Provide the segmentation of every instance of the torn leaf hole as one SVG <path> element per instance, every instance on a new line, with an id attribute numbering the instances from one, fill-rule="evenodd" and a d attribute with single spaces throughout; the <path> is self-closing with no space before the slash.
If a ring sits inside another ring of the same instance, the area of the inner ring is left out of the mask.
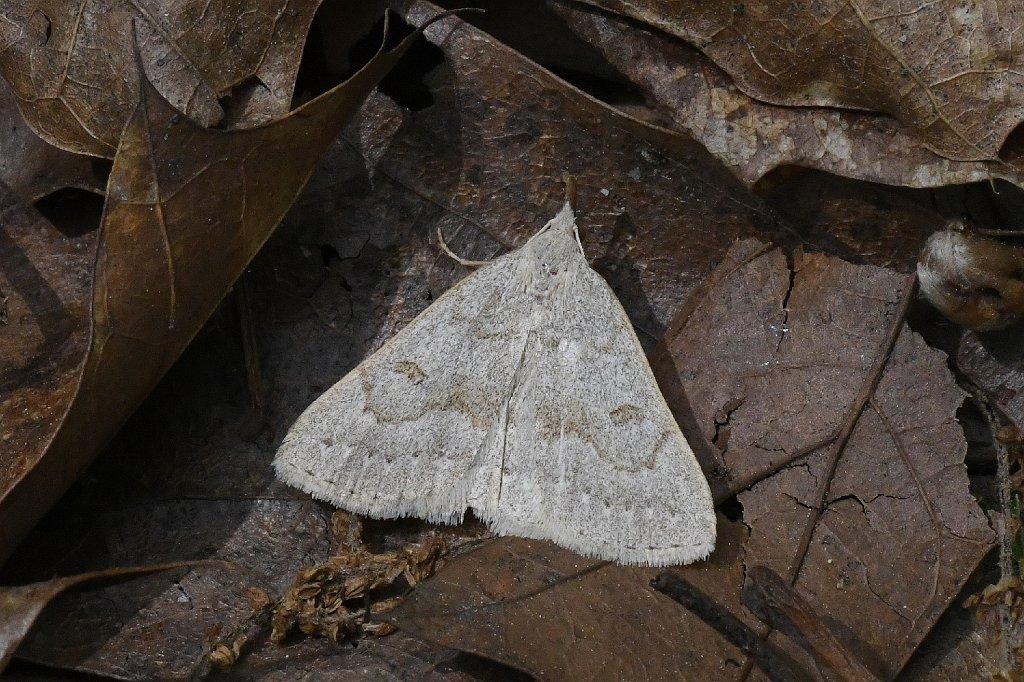
<path id="1" fill-rule="evenodd" d="M 737 497 L 733 496 L 718 505 L 717 510 L 727 518 L 731 522 L 742 522 L 743 516 L 743 508 Z"/>
<path id="2" fill-rule="evenodd" d="M 257 75 L 252 75 L 233 86 L 227 94 L 218 98 L 218 102 L 223 110 L 224 115 L 219 124 L 213 127 L 220 129 L 227 128 L 251 115 L 247 113 L 248 105 L 252 101 L 270 93 L 270 89 Z"/>
<path id="3" fill-rule="evenodd" d="M 323 264 L 325 267 L 329 267 L 333 261 L 341 262 L 341 257 L 339 252 L 332 244 L 322 244 L 320 247 L 320 253 Z"/>

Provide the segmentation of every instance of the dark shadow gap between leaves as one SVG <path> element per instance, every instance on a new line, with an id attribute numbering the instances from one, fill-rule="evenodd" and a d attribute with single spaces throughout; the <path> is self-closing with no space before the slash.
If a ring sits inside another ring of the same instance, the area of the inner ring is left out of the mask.
<path id="1" fill-rule="evenodd" d="M 51 193 L 35 202 L 35 208 L 68 238 L 75 238 L 98 229 L 100 224 L 104 201 L 102 196 L 90 191 L 74 188 L 66 188 Z"/>
<path id="2" fill-rule="evenodd" d="M 480 13 L 465 13 L 464 19 L 591 96 L 612 106 L 634 109 L 648 106 L 643 93 L 613 66 L 595 49 L 584 41 L 542 0 L 509 3 L 499 0 L 479 0 L 469 3 L 452 0 L 444 0 L 436 4 L 448 9 L 471 6 L 486 10 Z"/>
<path id="3" fill-rule="evenodd" d="M 381 45 L 385 28 L 384 8 L 382 3 L 365 3 L 356 10 L 339 0 L 326 0 L 318 10 L 306 42 L 296 84 L 294 107 L 319 95 L 349 78 L 374 56 Z M 429 89 L 423 81 L 427 74 L 444 62 L 444 55 L 440 48 L 420 36 L 411 47 L 408 53 L 379 84 L 379 90 L 401 106 L 412 111 L 419 111 L 432 105 L 434 101 Z M 388 34 L 384 49 L 391 49 L 414 31 L 414 27 L 392 13 L 387 19 Z"/>

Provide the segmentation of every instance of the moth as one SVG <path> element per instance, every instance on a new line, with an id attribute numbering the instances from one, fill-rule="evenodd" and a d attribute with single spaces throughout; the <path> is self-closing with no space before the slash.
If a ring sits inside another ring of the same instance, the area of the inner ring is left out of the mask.
<path id="1" fill-rule="evenodd" d="M 716 542 L 716 522 L 709 485 L 661 393 L 627 315 L 609 285 L 587 264 L 572 207 L 568 204 L 522 247 L 487 263 L 461 281 L 308 407 L 290 429 L 273 460 L 278 477 L 287 483 L 348 510 L 377 518 L 416 516 L 432 522 L 458 523 L 469 508 L 496 534 L 549 540 L 582 554 L 627 564 L 660 566 L 687 563 L 707 557 Z"/>

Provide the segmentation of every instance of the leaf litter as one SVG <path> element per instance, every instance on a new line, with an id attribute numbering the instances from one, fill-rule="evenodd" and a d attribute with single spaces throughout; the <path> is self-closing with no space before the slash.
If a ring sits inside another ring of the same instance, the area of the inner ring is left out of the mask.
<path id="1" fill-rule="evenodd" d="M 138 101 L 139 93 L 132 78 L 124 76 L 135 71 L 133 39 L 138 31 L 138 48 L 157 90 L 188 117 L 207 127 L 227 122 L 239 127 L 253 127 L 288 112 L 305 36 L 321 0 L 261 0 L 257 2 L 233 0 L 187 0 L 157 11 L 146 3 L 93 0 L 30 2 L 26 0 L 13 0 L 0 7 L 0 70 L 17 99 L 24 118 L 40 137 L 60 149 L 112 159 L 119 144 L 120 136 Z"/>
<path id="2" fill-rule="evenodd" d="M 910 187 L 931 187 L 1001 178 L 1020 186 L 1024 183 L 1019 167 L 992 160 L 953 160 L 929 146 L 912 126 L 899 119 L 848 108 L 809 106 L 792 106 L 747 94 L 720 66 L 672 32 L 662 32 L 662 21 L 646 14 L 649 23 L 641 23 L 578 3 L 552 2 L 553 8 L 579 36 L 595 47 L 618 70 L 646 93 L 657 106 L 656 111 L 675 129 L 698 140 L 746 183 L 753 185 L 773 171 L 787 165 L 815 169 L 851 178 Z M 636 19 L 638 13 L 622 8 Z"/>
<path id="3" fill-rule="evenodd" d="M 292 216 L 292 236 L 284 241 L 268 281 L 277 283 L 268 317 L 291 325 L 289 347 L 315 325 L 333 329 L 355 326 L 349 346 L 327 360 L 338 377 L 353 361 L 425 306 L 427 298 L 459 277 L 442 257 L 438 268 L 434 248 L 409 236 L 431 234 L 435 224 L 443 224 L 446 236 L 455 230 L 458 250 L 485 257 L 516 244 L 532 223 L 522 216 L 523 197 L 540 196 L 558 185 L 560 166 L 549 177 L 519 170 L 508 158 L 546 172 L 552 153 L 571 160 L 577 151 L 591 164 L 599 164 L 590 183 L 608 191 L 594 195 L 595 228 L 589 239 L 603 248 L 591 250 L 622 298 L 649 348 L 661 336 L 671 317 L 724 253 L 730 239 L 779 228 L 763 203 L 727 182 L 701 149 L 658 137 L 672 152 L 638 140 L 637 133 L 590 103 L 551 116 L 553 121 L 570 121 L 581 115 L 601 136 L 602 144 L 548 123 L 546 136 L 529 138 L 523 125 L 564 96 L 565 85 L 527 68 L 524 80 L 498 69 L 490 83 L 474 69 L 473 60 L 453 59 L 460 82 L 453 84 L 451 71 L 433 74 L 432 91 L 440 108 L 404 114 L 379 95 L 373 96 L 358 124 L 330 151 L 326 166 Z M 197 556 L 240 555 L 258 571 L 269 595 L 280 594 L 297 568 L 325 562 L 330 555 L 323 531 L 330 526 L 323 508 L 273 489 L 268 497 L 265 479 L 246 471 L 247 462 L 266 461 L 251 433 L 220 436 L 222 444 L 240 438 L 246 443 L 225 448 L 203 441 L 194 424 L 222 425 L 232 412 L 208 414 L 201 401 L 185 410 L 193 422 L 168 406 L 158 413 L 165 434 L 193 430 L 193 434 L 142 466 L 121 461 L 107 501 L 95 482 L 83 489 L 104 512 L 91 531 L 113 562 L 192 546 Z M 558 640 L 577 644 L 566 670 L 631 670 L 662 665 L 655 649 L 680 649 L 680 642 L 706 640 L 733 675 L 742 667 L 742 657 L 702 622 L 645 586 L 652 576 L 616 576 L 598 590 L 586 576 L 613 576 L 616 567 L 590 565 L 567 553 L 561 566 L 542 543 L 529 561 L 514 562 L 529 551 L 494 543 L 458 559 L 417 589 L 419 594 L 452 572 L 453 567 L 481 555 L 469 587 L 484 579 L 493 595 L 520 595 L 529 608 L 519 613 L 542 634 L 559 618 L 571 628 Z M 384 670 L 394 660 L 407 671 L 425 670 L 423 661 L 466 661 L 448 650 L 402 635 L 380 640 L 366 640 L 352 657 L 305 639 L 283 654 L 250 638 L 230 673 L 288 676 L 288 670 L 309 677 L 321 655 L 339 670 L 367 662 Z M 450 29 L 434 28 L 431 37 L 454 55 L 470 54 L 521 67 L 520 58 L 467 28 Z M 499 641 L 504 623 L 489 623 L 494 647 L 480 646 L 468 639 L 454 646 L 504 659 L 513 649 L 531 671 L 532 660 L 550 651 L 551 643 L 521 629 L 509 643 Z M 742 584 L 744 543 L 752 531 L 740 523 L 722 519 L 721 537 L 730 538 L 716 574 L 700 566 L 710 583 Z M 284 360 L 267 374 L 272 396 L 290 369 L 299 369 L 292 381 L 306 391 L 323 378 L 323 360 L 311 365 L 282 352 Z M 206 652 L 223 645 L 233 657 L 251 617 L 231 612 L 222 628 L 209 635 L 198 634 Z M 285 425 L 305 399 L 301 389 L 268 407 L 270 424 Z M 681 182 L 696 210 L 681 206 L 662 167 L 696 170 L 694 178 Z M 107 663 L 97 658 L 92 667 L 64 661 L 65 667 L 104 672 L 118 655 L 137 643 L 122 636 L 109 642 Z M 190 638 L 181 630 L 166 640 L 148 629 L 147 644 L 151 652 L 165 651 Z M 733 439 L 733 419 L 744 405 L 716 406 L 715 415 Z M 152 453 L 155 434 L 144 428 L 120 447 L 125 454 L 144 442 Z M 742 612 L 737 591 L 714 598 L 756 627 L 758 623 Z M 90 542 L 65 558 L 65 562 L 97 560 L 99 547 Z M 517 584 L 539 566 L 549 568 L 533 584 L 534 594 L 517 592 Z M 302 267 L 318 261 L 322 243 L 335 252 L 326 271 Z M 473 100 L 487 98 L 517 115 L 493 114 Z M 644 182 L 605 181 L 626 167 Z M 531 101 L 537 91 L 544 93 L 528 117 L 512 104 Z M 127 481 L 133 481 L 134 506 L 119 507 Z M 461 144 L 472 141 L 473 163 L 463 167 Z M 192 595 L 196 605 L 221 599 L 215 591 Z M 600 604 L 599 617 L 579 610 L 592 597 Z M 709 230 L 730 235 L 718 244 L 700 239 Z M 41 660 L 59 648 L 53 640 L 35 650 Z M 424 149 L 454 149 L 448 156 L 423 158 Z M 153 672 L 144 659 L 133 674 L 143 680 Z M 467 111 L 464 119 L 445 117 L 445 106 Z M 324 336 L 323 348 L 340 345 L 337 331 Z M 364 196 L 344 199 L 338 188 L 359 189 Z M 428 5 L 413 5 L 412 19 L 432 11 Z M 161 602 L 151 615 L 167 617 L 169 600 Z M 460 180 L 442 188 L 434 185 L 453 174 Z M 624 646 L 623 633 L 637 636 L 634 647 Z M 176 405 L 196 399 L 179 390 Z M 527 90 L 508 97 L 509 82 Z M 629 604 L 619 601 L 622 590 L 636 597 Z M 694 235 L 678 228 L 690 224 L 701 226 Z M 229 461 L 248 449 L 250 460 Z M 219 473 L 215 480 L 195 474 L 200 471 Z M 309 355 L 324 355 L 316 340 Z M 504 548 L 488 562 L 484 552 Z M 472 605 L 479 595 L 459 593 Z M 664 669 L 676 673 L 680 668 L 671 660 Z M 284 538 L 266 531 L 286 527 Z M 249 603 L 244 591 L 230 598 Z M 690 670 L 700 670 L 700 661 L 689 661 Z M 567 590 L 568 599 L 557 598 L 559 589 Z M 502 214 L 523 220 L 524 228 Z M 292 292 L 280 292 L 282 280 Z"/>
<path id="4" fill-rule="evenodd" d="M 642 135 L 646 130 L 607 111 L 483 35 L 448 19 L 427 34 L 465 55 L 486 55 L 493 67 L 484 70 L 477 60 L 452 58 L 429 79 L 436 105 L 410 115 L 381 94 L 372 95 L 355 124 L 329 150 L 324 164 L 248 276 L 256 295 L 267 400 L 262 418 L 250 411 L 230 331 L 233 316 L 222 309 L 171 377 L 119 438 L 111 453 L 17 553 L 21 573 L 127 563 L 139 557 L 217 556 L 250 568 L 250 580 L 229 586 L 205 576 L 185 577 L 192 608 L 182 609 L 177 588 L 105 595 L 129 614 L 120 632 L 74 628 L 75 617 L 89 612 L 87 603 L 65 611 L 46 631 L 63 634 L 38 639 L 26 657 L 77 670 L 140 679 L 193 676 L 216 644 L 231 649 L 239 634 L 251 633 L 231 671 L 244 669 L 249 657 L 287 669 L 306 664 L 264 648 L 247 605 L 246 587 L 259 586 L 276 602 L 301 567 L 325 563 L 332 553 L 328 509 L 273 483 L 268 464 L 273 442 L 310 400 L 464 274 L 429 241 L 439 225 L 458 251 L 482 258 L 527 239 L 535 226 L 523 216 L 522 199 L 533 195 L 538 220 L 561 204 L 561 176 L 567 170 L 587 179 L 586 201 L 595 201 L 586 243 L 651 345 L 686 292 L 709 271 L 727 245 L 692 240 L 677 230 L 680 224 L 700 225 L 732 236 L 771 235 L 772 217 L 755 196 L 734 196 L 745 191 L 695 145 L 662 147 Z M 418 4 L 409 23 L 432 17 L 437 8 Z M 462 146 L 473 151 L 475 169 L 464 175 Z M 78 642 L 74 658 L 61 654 L 69 638 Z M 127 669 L 120 652 L 142 651 Z M 684 196 L 678 196 L 679 177 L 693 179 Z M 395 546 L 418 541 L 406 531 Z M 551 157 L 554 152 L 572 161 L 568 168 Z M 537 125 L 548 131 L 540 141 L 531 132 Z M 204 634 L 219 621 L 223 624 L 214 638 Z M 501 95 L 512 83 L 519 97 Z M 530 118 L 521 116 L 520 103 L 530 107 Z M 621 165 L 633 173 L 616 180 Z M 405 649 L 425 647 L 405 638 Z M 379 656 L 362 660 L 384 665 Z M 211 388 L 197 394 L 197 383 Z"/>
<path id="5" fill-rule="evenodd" d="M 925 147 L 948 159 L 969 160 L 995 160 L 1004 141 L 1022 118 L 1021 99 L 1004 93 L 1018 92 L 1021 79 L 1013 37 L 1024 17 L 1009 6 L 1001 12 L 963 11 L 942 3 L 923 4 L 909 12 L 835 0 L 797 6 L 780 22 L 778 6 L 766 1 L 708 4 L 693 0 L 647 0 L 639 2 L 616 0 L 588 0 L 587 4 L 608 9 L 682 39 L 701 50 L 731 77 L 739 89 L 756 100 L 794 107 L 826 107 L 888 114 L 915 132 Z"/>
<path id="6" fill-rule="evenodd" d="M 140 75 L 143 95 L 123 132 L 108 183 L 107 199 L 98 236 L 92 281 L 89 344 L 70 407 L 47 421 L 35 421 L 38 436 L 17 449 L 19 461 L 6 464 L 4 486 L 0 493 L 0 518 L 8 519 L 0 536 L 0 556 L 6 556 L 28 528 L 45 512 L 149 393 L 215 309 L 291 205 L 325 150 L 368 93 L 416 39 L 414 34 L 390 49 L 384 48 L 352 78 L 295 111 L 259 128 L 228 131 L 208 130 L 183 117 Z"/>

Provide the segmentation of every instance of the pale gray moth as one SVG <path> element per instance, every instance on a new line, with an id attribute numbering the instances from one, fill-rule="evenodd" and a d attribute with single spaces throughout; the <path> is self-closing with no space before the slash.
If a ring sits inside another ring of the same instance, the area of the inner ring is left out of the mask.
<path id="1" fill-rule="evenodd" d="M 415 516 L 436 522 L 459 523 L 468 507 L 496 533 L 549 540 L 580 553 L 627 564 L 672 565 L 706 558 L 715 545 L 716 521 L 709 486 L 667 406 L 627 316 L 608 284 L 590 268 L 582 249 L 569 203 L 521 248 L 492 261 L 462 280 L 319 398 L 295 421 L 273 461 L 278 475 L 285 482 L 351 511 L 377 518 Z"/>

